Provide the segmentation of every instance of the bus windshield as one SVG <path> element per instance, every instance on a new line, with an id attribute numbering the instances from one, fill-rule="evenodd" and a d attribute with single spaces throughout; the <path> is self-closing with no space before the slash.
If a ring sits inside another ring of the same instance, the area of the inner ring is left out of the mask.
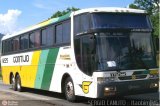
<path id="1" fill-rule="evenodd" d="M 137 32 L 132 32 L 129 37 L 129 33 L 99 33 L 98 37 L 97 35 L 96 38 L 96 46 L 97 62 L 95 63 L 99 63 L 97 65 L 97 70 L 101 70 L 99 71 L 106 70 L 124 70 L 139 69 L 143 69 L 154 68 L 156 67 L 156 63 L 155 63 L 153 51 L 151 43 L 151 34 L 149 33 L 144 33 L 140 32 L 136 33 Z"/>
<path id="2" fill-rule="evenodd" d="M 141 28 L 145 29 L 147 28 L 151 28 L 149 21 L 148 16 L 144 14 L 133 14 L 117 13 L 118 14 L 112 13 L 93 13 L 92 15 L 91 13 L 92 25 L 93 29 L 102 28 Z"/>
<path id="3" fill-rule="evenodd" d="M 75 17 L 74 34 L 75 34 L 74 43 L 76 60 L 79 67 L 82 71 L 91 76 L 93 72 L 98 71 L 110 71 L 127 70 L 142 69 L 157 68 L 156 63 L 154 51 L 153 47 L 153 43 L 151 37 L 151 32 L 152 30 L 150 22 L 148 16 L 145 14 L 122 13 L 121 13 L 93 13 L 89 14 L 85 14 L 78 16 Z M 86 21 L 87 19 L 91 19 L 90 21 Z M 86 18 L 87 16 L 89 17 L 90 16 L 92 18 Z M 89 25 L 86 23 L 89 22 Z M 85 26 L 88 25 L 87 27 Z"/>

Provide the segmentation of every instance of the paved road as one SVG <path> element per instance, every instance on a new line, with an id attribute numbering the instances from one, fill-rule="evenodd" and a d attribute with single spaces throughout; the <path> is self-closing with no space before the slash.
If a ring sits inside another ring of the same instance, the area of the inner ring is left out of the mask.
<path id="1" fill-rule="evenodd" d="M 75 103 L 71 103 L 65 100 L 64 96 L 62 94 L 45 91 L 39 90 L 27 89 L 26 88 L 24 92 L 19 92 L 13 91 L 9 85 L 4 85 L 0 80 L 0 106 L 4 106 L 5 104 L 9 104 L 5 106 L 81 106 L 102 105 L 107 105 L 112 102 L 108 102 L 108 100 L 96 100 L 85 98 L 80 98 L 80 101 L 78 101 Z M 134 101 L 128 103 L 131 103 L 133 105 L 137 105 L 135 104 L 140 103 L 142 102 L 137 102 L 137 100 L 148 100 L 152 100 L 151 102 L 152 106 L 159 106 L 157 103 L 158 98 L 159 100 L 159 94 L 157 93 L 152 93 L 148 94 L 143 94 L 139 95 L 127 96 L 123 98 L 118 98 L 118 101 L 119 105 L 123 105 L 123 103 L 127 100 L 132 100 Z M 117 101 L 117 99 L 112 99 L 116 101 Z M 147 102 L 145 101 L 145 103 L 150 103 L 147 101 Z M 146 106 L 145 104 L 142 106 Z M 129 105 L 124 104 L 127 106 Z"/>

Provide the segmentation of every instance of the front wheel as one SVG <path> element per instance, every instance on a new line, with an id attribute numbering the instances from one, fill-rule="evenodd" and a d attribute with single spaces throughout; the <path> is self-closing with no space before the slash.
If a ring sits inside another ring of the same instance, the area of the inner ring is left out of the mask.
<path id="1" fill-rule="evenodd" d="M 65 96 L 68 101 L 74 102 L 76 98 L 75 95 L 74 89 L 74 85 L 72 79 L 69 77 L 68 77 L 65 82 L 65 86 L 64 90 L 65 92 Z"/>

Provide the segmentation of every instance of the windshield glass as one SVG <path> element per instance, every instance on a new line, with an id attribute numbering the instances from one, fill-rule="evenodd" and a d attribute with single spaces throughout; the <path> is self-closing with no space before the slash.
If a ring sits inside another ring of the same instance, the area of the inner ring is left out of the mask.
<path id="1" fill-rule="evenodd" d="M 97 61 L 98 65 L 97 66 L 98 70 L 121 70 L 138 69 L 142 69 L 155 68 L 156 66 L 155 59 L 154 61 L 153 55 L 153 51 L 151 43 L 151 34 L 149 33 L 142 33 L 136 32 L 138 33 L 133 32 L 133 33 L 99 33 L 96 37 L 96 42 L 97 48 L 96 46 Z M 128 35 L 130 34 L 130 36 Z"/>
<path id="2" fill-rule="evenodd" d="M 139 14 L 119 13 L 93 13 L 92 15 L 91 13 L 92 25 L 93 29 L 102 28 L 139 28 L 146 29 L 151 28 L 149 20 L 147 15 L 145 14 Z"/>

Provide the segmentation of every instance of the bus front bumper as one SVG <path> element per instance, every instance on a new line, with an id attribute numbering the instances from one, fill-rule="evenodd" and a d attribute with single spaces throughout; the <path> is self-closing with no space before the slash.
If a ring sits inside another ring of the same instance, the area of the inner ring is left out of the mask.
<path id="1" fill-rule="evenodd" d="M 148 80 L 143 80 L 131 81 L 115 82 L 110 82 L 99 84 L 98 83 L 97 90 L 97 97 L 99 98 L 113 96 L 122 96 L 136 94 L 147 93 L 158 92 L 159 83 L 159 79 L 146 79 Z"/>

